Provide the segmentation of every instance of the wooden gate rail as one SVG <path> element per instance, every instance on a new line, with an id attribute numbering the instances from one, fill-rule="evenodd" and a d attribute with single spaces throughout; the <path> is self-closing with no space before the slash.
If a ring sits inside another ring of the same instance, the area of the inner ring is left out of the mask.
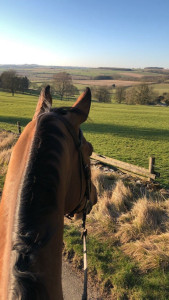
<path id="1" fill-rule="evenodd" d="M 146 169 L 142 167 L 137 166 L 124 162 L 114 159 L 101 155 L 94 153 L 93 153 L 91 157 L 93 159 L 105 164 L 116 167 L 125 171 L 131 174 L 134 174 L 138 176 L 143 178 L 147 178 L 150 180 L 154 180 L 157 178 L 155 177 L 160 177 L 160 173 L 155 172 L 154 169 L 155 163 L 155 159 L 154 157 L 150 157 L 149 160 L 149 169 Z M 17 123 L 19 136 L 21 133 L 21 128 L 19 120 Z"/>
<path id="2" fill-rule="evenodd" d="M 149 169 L 137 166 L 124 162 L 114 159 L 101 155 L 99 155 L 95 153 L 93 153 L 91 157 L 93 159 L 105 164 L 116 167 L 118 168 L 142 177 L 148 178 L 150 180 L 155 180 L 157 176 L 158 178 L 160 175 L 161 174 L 154 172 L 155 159 L 154 157 L 150 157 L 149 160 Z"/>

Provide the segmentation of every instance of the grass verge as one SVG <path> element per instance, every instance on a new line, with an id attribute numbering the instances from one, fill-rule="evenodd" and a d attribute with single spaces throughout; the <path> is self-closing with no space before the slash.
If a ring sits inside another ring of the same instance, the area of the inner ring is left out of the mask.
<path id="1" fill-rule="evenodd" d="M 153 190 L 143 189 L 143 185 L 138 185 L 134 182 L 129 182 L 119 179 L 117 175 L 108 174 L 103 174 L 97 169 L 93 169 L 93 180 L 97 188 L 98 196 L 98 203 L 94 207 L 87 219 L 88 237 L 87 241 L 88 257 L 88 266 L 91 277 L 98 281 L 100 287 L 103 294 L 103 299 L 126 300 L 124 299 L 137 300 L 149 299 L 152 300 L 165 300 L 169 299 L 169 231 L 168 223 L 169 217 L 169 204 L 168 195 L 165 200 L 160 193 Z M 73 223 L 69 221 L 65 226 L 64 236 L 65 250 L 69 259 L 75 262 L 79 268 L 82 264 L 82 241 L 80 236 L 81 226 L 78 220 Z"/>
<path id="2" fill-rule="evenodd" d="M 158 269 L 145 273 L 141 272 L 137 263 L 133 261 L 121 251 L 120 247 L 112 242 L 112 239 L 108 239 L 104 242 L 100 240 L 99 235 L 97 238 L 89 235 L 87 239 L 87 254 L 89 274 L 93 278 L 98 281 L 101 290 L 103 294 L 104 299 L 108 298 L 122 300 L 126 299 L 139 300 L 147 299 L 154 300 L 167 300 L 169 296 L 169 287 L 167 287 L 169 280 L 169 274 Z M 72 224 L 65 225 L 64 232 L 65 251 L 69 259 L 73 260 L 80 269 L 82 265 L 82 244 L 80 228 Z"/>
<path id="3" fill-rule="evenodd" d="M 147 299 L 154 300 L 169 300 L 169 227 L 168 223 L 169 217 L 169 195 L 164 197 L 153 191 L 147 191 L 143 185 L 132 183 L 128 183 L 126 179 L 122 181 L 116 174 L 102 174 L 100 170 L 93 167 L 92 176 L 94 182 L 97 188 L 98 196 L 98 202 L 93 209 L 87 219 L 88 235 L 88 263 L 90 276 L 98 281 L 101 290 L 103 294 L 103 299 L 126 300 L 143 300 Z M 82 250 L 81 225 L 78 220 L 73 223 L 68 221 L 65 226 L 64 231 L 64 239 L 65 247 L 64 251 L 70 261 L 71 259 L 78 267 L 82 269 Z M 0 131 L 0 189 L 2 188 L 12 148 L 18 136 L 10 132 Z"/>

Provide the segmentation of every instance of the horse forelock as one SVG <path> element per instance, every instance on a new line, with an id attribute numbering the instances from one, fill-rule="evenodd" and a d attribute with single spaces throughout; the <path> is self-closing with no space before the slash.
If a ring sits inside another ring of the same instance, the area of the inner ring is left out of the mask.
<path id="1" fill-rule="evenodd" d="M 14 259 L 12 270 L 12 295 L 11 299 L 20 299 L 24 300 L 33 299 L 48 299 L 47 292 L 41 281 L 41 277 L 40 274 L 34 273 L 32 267 L 36 259 L 39 250 L 45 246 L 49 241 L 54 232 L 52 228 L 47 225 L 43 228 L 43 232 L 40 230 L 42 219 L 56 208 L 56 191 L 58 187 L 60 179 L 59 172 L 59 164 L 61 155 L 63 151 L 64 132 L 57 125 L 56 115 L 52 113 L 48 113 L 40 116 L 37 125 L 27 164 L 23 181 L 19 195 L 18 206 L 15 219 L 13 239 L 13 247 L 12 251 Z"/>

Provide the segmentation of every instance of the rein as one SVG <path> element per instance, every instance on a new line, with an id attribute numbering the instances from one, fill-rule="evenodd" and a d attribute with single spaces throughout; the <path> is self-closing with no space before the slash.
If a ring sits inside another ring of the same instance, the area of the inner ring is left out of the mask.
<path id="1" fill-rule="evenodd" d="M 62 121 L 70 134 L 71 135 L 77 149 L 79 157 L 80 165 L 80 169 L 81 189 L 81 193 L 80 200 L 82 196 L 82 172 L 84 172 L 86 183 L 86 192 L 85 190 L 86 202 L 84 208 L 82 209 L 83 215 L 83 221 L 82 225 L 83 231 L 82 235 L 83 241 L 83 246 L 84 266 L 84 287 L 83 291 L 82 300 L 87 300 L 87 256 L 86 239 L 87 235 L 86 222 L 86 214 L 90 211 L 91 203 L 90 198 L 91 182 L 90 171 L 89 166 L 84 164 L 83 155 L 81 150 L 82 138 L 82 133 L 81 128 L 79 134 L 79 139 L 78 140 L 77 135 L 74 129 L 70 123 L 64 118 L 60 115 L 57 115 L 58 119 Z M 69 219 L 71 219 L 81 206 L 81 200 L 79 204 L 70 214 L 64 215 Z"/>
<path id="2" fill-rule="evenodd" d="M 83 231 L 82 235 L 83 241 L 83 255 L 84 271 L 84 287 L 83 291 L 82 300 L 87 300 L 87 278 L 88 280 L 87 275 L 87 249 L 86 244 L 87 230 L 85 226 L 86 222 L 86 215 L 87 214 L 83 213 L 83 224 L 82 222 Z"/>

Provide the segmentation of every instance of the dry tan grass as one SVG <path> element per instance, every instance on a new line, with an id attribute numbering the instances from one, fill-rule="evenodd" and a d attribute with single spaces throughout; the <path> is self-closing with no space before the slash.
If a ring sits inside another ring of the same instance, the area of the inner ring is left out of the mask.
<path id="1" fill-rule="evenodd" d="M 112 190 L 114 183 L 117 178 L 114 174 L 114 176 L 109 174 L 104 174 L 98 169 L 92 168 L 92 180 L 96 187 L 98 195 L 102 195 L 102 192 L 103 194 L 105 190 Z"/>
<path id="2" fill-rule="evenodd" d="M 163 205 L 159 202 L 155 202 L 151 199 L 149 200 L 145 197 L 146 198 L 139 199 L 135 204 L 133 208 L 131 213 L 133 218 L 134 218 L 133 223 L 139 230 L 139 231 L 144 232 L 148 231 L 152 232 L 156 232 L 160 231 L 160 232 L 165 228 L 167 219 L 167 214 L 163 207 Z"/>
<path id="3" fill-rule="evenodd" d="M 9 162 L 12 150 L 12 148 L 6 150 L 4 150 L 0 152 L 0 165 L 8 164 Z"/>
<path id="4" fill-rule="evenodd" d="M 99 221 L 103 223 L 106 223 L 113 219 L 116 215 L 116 211 L 114 210 L 113 209 L 111 201 L 111 198 L 109 197 L 109 193 L 110 192 L 106 191 L 102 194 L 102 198 L 98 197 L 98 203 L 93 209 L 90 215 L 90 219 L 93 219 Z"/>
<path id="5" fill-rule="evenodd" d="M 98 171 L 99 172 L 95 172 L 93 180 L 96 186 L 98 193 L 98 204 L 94 207 L 90 216 L 90 218 L 92 218 L 96 220 L 101 220 L 102 222 L 111 221 L 115 221 L 115 217 L 116 218 L 123 212 L 130 208 L 132 204 L 132 194 L 129 188 L 125 186 L 121 180 L 117 180 L 115 184 L 110 184 L 108 179 L 109 177 L 108 175 L 104 176 L 103 174 Z"/>
<path id="6" fill-rule="evenodd" d="M 17 138 L 17 135 L 13 133 L 5 132 L 7 131 L 3 131 L 1 132 L 0 133 L 0 151 L 6 150 L 11 148 L 15 143 Z"/>
<path id="7" fill-rule="evenodd" d="M 122 215 L 119 219 L 119 226 L 117 236 L 122 244 L 135 240 L 143 238 L 149 235 L 155 234 L 159 234 L 167 231 L 169 226 L 168 221 L 168 212 L 165 208 L 165 202 L 167 202 L 166 204 L 168 207 L 168 201 L 162 202 L 155 202 L 152 200 L 145 197 L 138 200 L 133 206 L 132 210 L 127 213 Z"/>
<path id="8" fill-rule="evenodd" d="M 114 205 L 117 211 L 120 213 L 128 211 L 131 207 L 132 206 L 133 198 L 132 192 L 131 192 L 129 187 L 126 187 L 122 181 L 123 180 L 118 180 L 116 183 L 114 190 L 112 191 L 111 200 L 111 201 Z"/>
<path id="9" fill-rule="evenodd" d="M 141 241 L 131 242 L 126 244 L 122 246 L 122 250 L 128 255 L 134 259 L 139 263 L 140 269 L 144 272 L 151 269 L 159 268 L 165 269 L 169 267 L 169 233 L 163 233 L 165 234 L 157 235 L 153 235 L 146 238 L 145 240 Z"/>
<path id="10" fill-rule="evenodd" d="M 122 180 L 118 180 L 108 187 L 105 188 L 105 181 L 107 177 L 98 171 L 94 173 L 94 181 L 99 192 L 98 203 L 93 209 L 89 218 L 96 222 L 94 231 L 101 230 L 100 223 L 103 227 L 105 232 L 109 230 L 107 225 L 114 224 L 112 235 L 112 240 L 121 243 L 121 248 L 123 252 L 138 262 L 141 271 L 145 272 L 151 269 L 158 268 L 164 269 L 169 267 L 169 199 L 166 200 L 158 195 L 157 200 L 145 197 L 137 199 L 132 193 L 129 187 L 125 186 Z"/>
<path id="11" fill-rule="evenodd" d="M 17 135 L 13 133 L 4 131 L 1 131 L 0 134 L 0 175 L 5 175 L 10 158 L 12 150 L 13 147 L 17 139 Z"/>

